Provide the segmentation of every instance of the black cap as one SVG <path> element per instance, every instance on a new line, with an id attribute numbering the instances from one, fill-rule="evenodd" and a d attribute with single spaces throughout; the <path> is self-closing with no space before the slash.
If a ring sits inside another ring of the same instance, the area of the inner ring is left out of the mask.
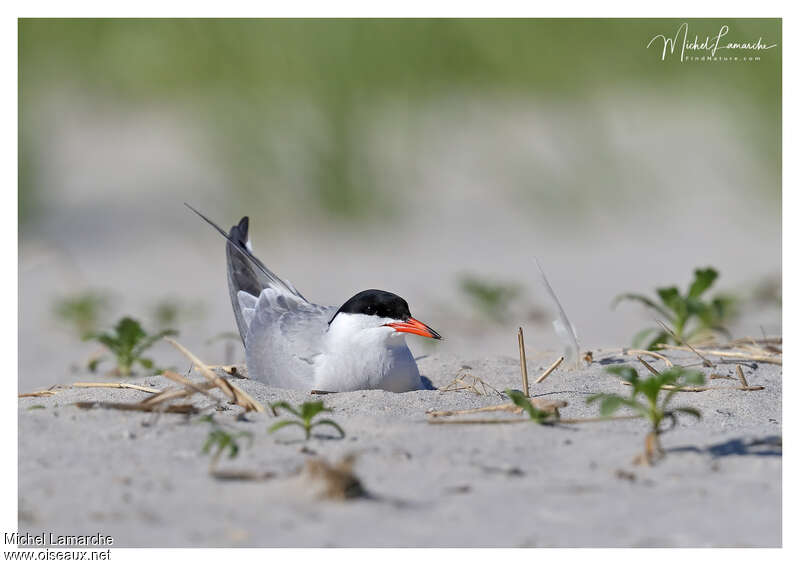
<path id="1" fill-rule="evenodd" d="M 389 318 L 395 320 L 408 320 L 411 316 L 407 302 L 399 296 L 390 292 L 374 289 L 370 289 L 358 293 L 349 299 L 343 304 L 329 321 L 329 325 L 339 313 L 357 314 L 361 314 L 383 318 Z"/>

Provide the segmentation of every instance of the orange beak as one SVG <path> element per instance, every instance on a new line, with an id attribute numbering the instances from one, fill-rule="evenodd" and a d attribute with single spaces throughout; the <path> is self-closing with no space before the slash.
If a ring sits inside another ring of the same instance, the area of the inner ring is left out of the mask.
<path id="1" fill-rule="evenodd" d="M 402 332 L 409 333 L 436 339 L 442 339 L 441 335 L 427 325 L 415 319 L 410 317 L 407 321 L 387 323 L 385 326 L 393 327 L 397 332 Z"/>

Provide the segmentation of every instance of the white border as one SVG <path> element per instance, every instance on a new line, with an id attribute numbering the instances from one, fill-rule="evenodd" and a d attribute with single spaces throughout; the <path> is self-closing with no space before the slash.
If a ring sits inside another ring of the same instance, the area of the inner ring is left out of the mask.
<path id="1" fill-rule="evenodd" d="M 495 1 L 491 2 L 462 1 L 458 2 L 407 1 L 401 5 L 359 1 L 280 3 L 230 1 L 224 2 L 155 2 L 147 0 L 131 5 L 96 1 L 28 2 L 6 7 L 2 23 L 2 65 L 7 84 L 3 90 L 2 123 L 6 141 L 1 155 L 7 188 L 2 193 L 2 261 L 17 265 L 17 166 L 17 17 L 343 17 L 366 16 L 373 17 L 721 17 L 782 17 L 788 12 L 785 4 L 777 2 L 719 2 L 673 1 L 662 3 L 604 2 L 572 4 Z M 196 563 L 217 562 L 235 551 L 237 559 L 270 559 L 355 564 L 380 561 L 392 563 L 411 559 L 434 562 L 483 563 L 493 559 L 597 562 L 665 564 L 680 561 L 720 561 L 730 565 L 751 562 L 758 558 L 784 563 L 798 549 L 797 494 L 797 422 L 791 403 L 782 423 L 787 446 L 784 458 L 784 551 L 754 550 L 680 550 L 658 551 L 634 550 L 537 550 L 535 556 L 524 550 L 300 550 L 239 549 L 155 550 L 112 549 L 113 561 L 124 564 L 157 559 L 191 560 Z M 18 280 L 8 275 L 1 280 L 0 303 L 6 323 L 2 326 L 2 360 L 15 371 L 4 380 L 2 419 L 7 443 L 2 470 L 2 498 L 0 502 L 0 523 L 4 532 L 17 530 L 17 406 L 16 397 Z M 797 160 L 784 158 L 782 219 L 784 227 L 783 254 L 784 289 L 791 290 L 784 297 L 783 332 L 786 352 L 784 400 L 797 400 L 799 374 L 795 354 L 797 342 L 797 301 L 792 291 L 800 288 L 794 244 L 798 242 L 797 209 Z M 800 32 L 793 17 L 785 17 L 782 37 L 784 94 L 783 155 L 794 156 L 795 144 L 792 134 L 797 132 L 797 39 Z"/>

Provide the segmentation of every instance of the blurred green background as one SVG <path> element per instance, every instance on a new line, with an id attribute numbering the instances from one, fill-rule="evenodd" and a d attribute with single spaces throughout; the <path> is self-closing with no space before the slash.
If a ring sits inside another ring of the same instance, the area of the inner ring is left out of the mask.
<path id="1" fill-rule="evenodd" d="M 780 19 L 397 19 L 393 20 L 143 19 L 23 19 L 19 21 L 20 381 L 46 386 L 71 366 L 81 372 L 92 347 L 76 339 L 76 329 L 108 328 L 123 315 L 135 316 L 150 332 L 168 326 L 181 330 L 181 341 L 212 363 L 241 357 L 225 285 L 224 249 L 222 240 L 181 205 L 186 200 L 226 227 L 248 213 L 256 255 L 313 301 L 334 305 L 365 288 L 383 288 L 407 297 L 413 313 L 447 337 L 437 351 L 462 356 L 516 355 L 516 327 L 524 324 L 530 351 L 560 347 L 551 325 L 552 307 L 540 291 L 533 256 L 538 257 L 586 347 L 627 345 L 635 332 L 653 323 L 651 313 L 628 304 L 611 311 L 609 302 L 622 291 L 650 294 L 656 286 L 687 286 L 694 268 L 713 265 L 721 274 L 715 289 L 744 299 L 735 335 L 781 333 L 781 23 Z M 661 46 L 646 47 L 657 33 L 673 37 L 683 21 L 701 40 L 729 26 L 725 40 L 778 44 L 755 61 L 661 61 Z M 155 356 L 160 367 L 181 361 L 166 349 Z M 429 342 L 411 342 L 415 353 L 431 351 Z"/>
<path id="2" fill-rule="evenodd" d="M 289 144 L 303 154 L 303 178 L 317 206 L 333 216 L 350 219 L 392 212 L 391 195 L 373 190 L 380 170 L 369 158 L 358 135 L 373 106 L 391 100 L 399 122 L 428 101 L 458 93 L 479 94 L 502 105 L 504 96 L 568 97 L 578 104 L 600 92 L 630 91 L 644 86 L 683 97 L 688 93 L 729 106 L 744 118 L 738 134 L 748 140 L 748 150 L 777 174 L 780 152 L 780 49 L 771 50 L 759 64 L 681 63 L 676 56 L 662 62 L 656 46 L 646 51 L 646 42 L 657 33 L 672 37 L 683 20 L 690 23 L 690 34 L 715 35 L 722 20 L 443 19 L 349 20 L 133 20 L 24 19 L 19 22 L 20 40 L 21 162 L 20 211 L 23 222 L 35 214 L 45 192 L 37 176 L 37 165 L 46 159 L 43 139 L 49 135 L 40 107 L 59 90 L 86 92 L 127 105 L 153 102 L 176 107 L 213 140 L 214 152 L 243 199 L 252 199 L 268 176 L 298 177 L 281 159 L 279 144 Z M 726 20 L 729 41 L 764 37 L 767 43 L 782 43 L 780 20 Z M 778 198 L 774 181 L 763 185 L 766 197 Z"/>

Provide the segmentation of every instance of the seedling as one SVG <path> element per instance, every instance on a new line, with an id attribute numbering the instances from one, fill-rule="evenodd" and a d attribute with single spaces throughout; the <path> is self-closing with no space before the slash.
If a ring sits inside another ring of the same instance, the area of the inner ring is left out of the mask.
<path id="1" fill-rule="evenodd" d="M 54 305 L 54 315 L 74 328 L 80 337 L 96 330 L 98 324 L 104 312 L 108 309 L 110 300 L 108 295 L 102 292 L 89 290 L 81 293 L 59 299 Z"/>
<path id="2" fill-rule="evenodd" d="M 508 318 L 510 305 L 520 294 L 519 286 L 513 284 L 495 283 L 483 280 L 473 276 L 467 275 L 461 278 L 460 283 L 461 291 L 465 294 L 476 309 L 485 317 L 496 322 L 503 322 Z"/>
<path id="3" fill-rule="evenodd" d="M 701 418 L 700 412 L 692 407 L 682 407 L 670 408 L 669 404 L 673 396 L 681 391 L 681 386 L 702 385 L 706 379 L 701 372 L 675 366 L 645 379 L 640 378 L 635 368 L 628 366 L 615 366 L 607 369 L 608 372 L 619 376 L 632 386 L 631 396 L 625 397 L 614 394 L 600 394 L 589 397 L 587 403 L 600 402 L 600 414 L 607 418 L 623 405 L 630 408 L 650 422 L 650 431 L 646 436 L 644 453 L 637 458 L 635 462 L 650 465 L 664 456 L 660 441 L 660 435 L 677 425 L 677 415 L 681 413 Z M 661 394 L 663 386 L 671 386 L 663 396 Z M 669 428 L 661 427 L 665 420 L 669 421 Z"/>
<path id="4" fill-rule="evenodd" d="M 639 302 L 652 309 L 669 322 L 669 326 L 674 330 L 675 337 L 662 328 L 654 327 L 647 328 L 634 335 L 633 346 L 638 347 L 646 343 L 646 349 L 651 350 L 657 348 L 657 344 L 672 342 L 676 344 L 687 343 L 693 340 L 701 341 L 713 337 L 713 332 L 728 333 L 723 325 L 735 314 L 735 299 L 725 295 L 718 295 L 709 301 L 703 299 L 702 295 L 710 288 L 718 277 L 718 272 L 711 267 L 703 269 L 695 269 L 694 278 L 685 294 L 681 294 L 678 288 L 674 286 L 656 289 L 660 303 L 643 295 L 631 293 L 619 295 L 612 304 L 613 309 L 621 300 L 631 300 Z"/>
<path id="5" fill-rule="evenodd" d="M 238 454 L 240 450 L 238 439 L 243 438 L 247 438 L 248 444 L 252 444 L 252 434 L 248 431 L 229 431 L 217 426 L 209 432 L 203 448 L 203 453 L 207 453 L 212 452 L 212 457 L 209 469 L 214 470 L 223 453 L 227 450 L 229 459 L 235 458 Z"/>
<path id="6" fill-rule="evenodd" d="M 515 405 L 523 409 L 532 421 L 538 424 L 546 424 L 555 415 L 551 412 L 547 411 L 538 408 L 533 405 L 528 397 L 521 392 L 515 390 L 507 389 L 504 391 Z"/>
<path id="7" fill-rule="evenodd" d="M 124 377 L 131 376 L 133 365 L 138 363 L 143 369 L 150 370 L 154 367 L 153 359 L 143 357 L 143 353 L 163 337 L 178 334 L 173 330 L 163 330 L 150 336 L 143 330 L 139 322 L 129 317 L 125 317 L 116 324 L 113 333 L 106 332 L 100 333 L 91 333 L 84 336 L 84 340 L 94 340 L 106 346 L 116 358 L 116 366 L 114 373 Z M 89 368 L 93 373 L 103 358 L 95 358 L 89 364 Z"/>
<path id="8" fill-rule="evenodd" d="M 320 412 L 332 412 L 332 410 L 324 407 L 324 402 L 320 401 L 314 402 L 305 402 L 298 407 L 294 407 L 285 401 L 280 401 L 270 405 L 274 415 L 278 415 L 277 409 L 283 409 L 295 416 L 298 420 L 282 420 L 272 425 L 268 430 L 269 434 L 290 425 L 299 426 L 304 430 L 306 440 L 310 440 L 312 428 L 325 425 L 335 428 L 343 439 L 345 434 L 342 428 L 336 423 L 329 419 L 313 420 Z"/>

